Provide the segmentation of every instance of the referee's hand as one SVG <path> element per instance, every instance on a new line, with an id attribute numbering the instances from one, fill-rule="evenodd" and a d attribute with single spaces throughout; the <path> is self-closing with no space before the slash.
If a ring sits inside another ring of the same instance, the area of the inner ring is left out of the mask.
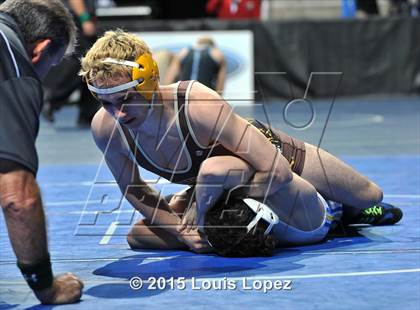
<path id="1" fill-rule="evenodd" d="M 54 278 L 53 285 L 49 288 L 39 291 L 34 292 L 36 296 L 41 302 L 43 304 L 65 304 L 78 302 L 80 299 L 82 294 L 82 290 L 84 286 L 82 281 L 76 276 L 70 273 L 65 274 L 61 275 Z"/>

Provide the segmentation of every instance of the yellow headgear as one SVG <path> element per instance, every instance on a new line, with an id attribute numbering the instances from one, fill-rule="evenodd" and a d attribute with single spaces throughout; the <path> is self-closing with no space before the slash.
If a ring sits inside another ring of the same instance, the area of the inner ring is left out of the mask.
<path id="1" fill-rule="evenodd" d="M 137 58 L 135 62 L 124 60 L 120 60 L 111 58 L 107 58 L 101 61 L 102 62 L 129 66 L 132 67 L 132 80 L 133 81 L 109 88 L 98 88 L 88 84 L 89 90 L 97 94 L 109 94 L 116 93 L 129 88 L 134 87 L 146 100 L 151 100 L 154 92 L 158 86 L 159 76 L 159 71 L 156 63 L 151 54 L 145 53 Z"/>
<path id="2" fill-rule="evenodd" d="M 140 66 L 139 68 L 133 67 L 132 72 L 132 77 L 133 81 L 142 79 L 142 81 L 136 86 L 136 90 L 144 97 L 148 100 L 151 100 L 153 93 L 156 89 L 158 85 L 159 77 L 159 70 L 157 64 L 150 54 L 144 54 L 138 57 L 136 61 Z"/>

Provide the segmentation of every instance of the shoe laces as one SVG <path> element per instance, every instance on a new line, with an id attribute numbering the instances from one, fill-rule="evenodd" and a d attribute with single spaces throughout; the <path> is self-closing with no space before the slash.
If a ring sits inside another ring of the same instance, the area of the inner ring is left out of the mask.
<path id="1" fill-rule="evenodd" d="M 363 211 L 363 214 L 366 215 L 374 216 L 378 216 L 382 215 L 383 211 L 382 208 L 375 205 L 373 206 L 368 208 Z"/>

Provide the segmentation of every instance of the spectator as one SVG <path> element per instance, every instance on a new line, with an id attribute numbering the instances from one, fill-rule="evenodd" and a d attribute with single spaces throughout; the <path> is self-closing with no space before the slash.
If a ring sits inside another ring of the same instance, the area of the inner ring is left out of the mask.
<path id="1" fill-rule="evenodd" d="M 218 18 L 223 19 L 253 19 L 260 20 L 261 0 L 209 0 L 207 3 L 207 12 L 210 14 L 215 14 Z"/>
<path id="2" fill-rule="evenodd" d="M 201 37 L 193 47 L 186 48 L 182 50 L 176 55 L 172 61 L 164 80 L 164 84 L 168 84 L 172 83 L 176 80 L 196 80 L 209 87 L 215 90 L 220 94 L 223 93 L 226 76 L 227 67 L 224 55 L 216 46 L 213 40 L 209 37 Z"/>

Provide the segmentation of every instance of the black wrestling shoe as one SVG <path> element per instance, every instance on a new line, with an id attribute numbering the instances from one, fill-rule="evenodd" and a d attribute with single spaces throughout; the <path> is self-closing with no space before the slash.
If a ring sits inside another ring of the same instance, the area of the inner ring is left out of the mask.
<path id="1" fill-rule="evenodd" d="M 379 202 L 373 206 L 362 210 L 363 211 L 350 222 L 353 224 L 368 224 L 377 226 L 382 225 L 392 225 L 398 223 L 401 219 L 403 215 L 402 210 L 390 204 Z"/>

